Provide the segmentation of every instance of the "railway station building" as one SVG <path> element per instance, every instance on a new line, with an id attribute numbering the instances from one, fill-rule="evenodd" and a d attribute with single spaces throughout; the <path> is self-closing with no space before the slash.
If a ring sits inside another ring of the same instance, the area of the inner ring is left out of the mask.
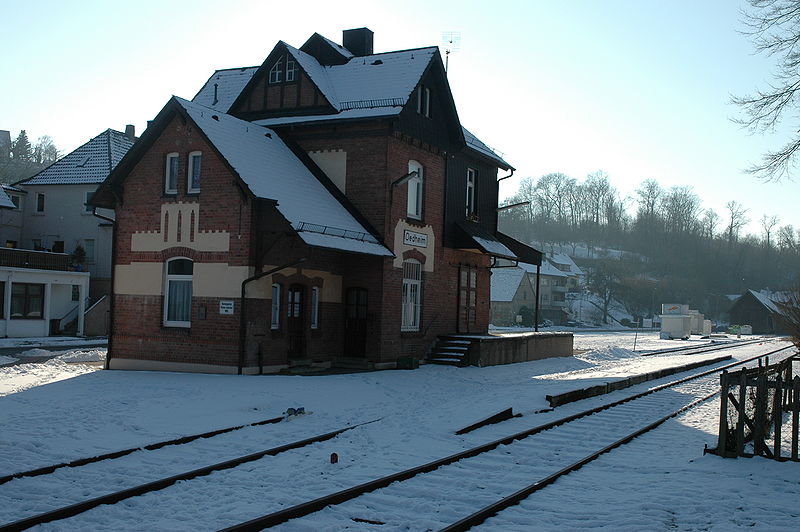
<path id="1" fill-rule="evenodd" d="M 423 358 L 440 336 L 455 333 L 481 335 L 488 329 L 490 272 L 498 260 L 540 264 L 540 252 L 497 231 L 498 179 L 513 172 L 512 166 L 461 125 L 437 46 L 374 54 L 370 29 L 345 30 L 341 45 L 315 33 L 299 49 L 279 41 L 260 66 L 216 70 L 191 101 L 172 97 L 93 196 L 94 206 L 115 209 L 109 369 L 144 369 L 247 374 L 277 372 L 295 366 L 392 367 L 400 360 Z"/>

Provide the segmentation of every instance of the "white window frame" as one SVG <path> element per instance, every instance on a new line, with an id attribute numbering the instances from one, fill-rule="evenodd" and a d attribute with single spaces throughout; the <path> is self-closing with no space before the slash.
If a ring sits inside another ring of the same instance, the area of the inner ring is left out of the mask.
<path id="1" fill-rule="evenodd" d="M 202 180 L 202 151 L 193 151 L 188 154 L 187 175 L 187 193 L 199 193 L 200 191 Z M 199 168 L 200 166 L 199 185 L 193 188 L 192 184 L 195 160 L 196 157 L 199 157 Z"/>
<path id="2" fill-rule="evenodd" d="M 165 173 L 164 190 L 166 194 L 177 194 L 178 185 L 179 163 L 179 155 L 177 152 L 167 153 L 165 160 Z M 178 161 L 174 177 L 173 187 L 170 187 L 170 182 L 172 163 L 173 159 Z"/>
<path id="3" fill-rule="evenodd" d="M 431 116 L 430 109 L 430 90 L 427 86 L 424 89 L 424 97 L 423 114 L 426 118 Z"/>
<path id="4" fill-rule="evenodd" d="M 193 295 L 190 295 L 189 302 L 189 320 L 169 320 L 169 290 L 171 282 L 188 282 L 192 283 L 191 288 L 193 292 L 193 273 L 189 275 L 183 274 L 169 274 L 169 264 L 174 261 L 181 260 L 189 260 L 194 267 L 194 261 L 187 257 L 172 257 L 164 263 L 164 276 L 163 297 L 164 301 L 163 314 L 163 324 L 167 327 L 172 327 L 191 328 L 191 307 Z"/>
<path id="5" fill-rule="evenodd" d="M 275 84 L 283 82 L 283 66 L 284 58 L 285 57 L 281 56 L 272 67 L 269 72 L 268 83 L 271 84 Z"/>
<path id="6" fill-rule="evenodd" d="M 36 195 L 35 212 L 38 214 L 44 214 L 46 207 L 46 200 L 45 193 L 41 192 L 37 192 Z M 40 197 L 41 199 L 41 209 L 40 206 Z"/>
<path id="7" fill-rule="evenodd" d="M 401 309 L 401 332 L 418 332 L 420 329 L 422 301 L 422 263 L 415 259 L 408 259 L 403 262 L 402 300 Z"/>
<path id="8" fill-rule="evenodd" d="M 14 205 L 14 210 L 21 210 L 22 206 L 22 201 L 21 196 L 17 195 L 9 194 L 9 197 Z"/>
<path id="9" fill-rule="evenodd" d="M 270 326 L 271 330 L 278 330 L 280 327 L 280 307 L 281 289 L 281 285 L 273 282 L 271 290 L 272 299 L 271 302 L 271 322 Z"/>
<path id="10" fill-rule="evenodd" d="M 311 308 L 310 329 L 319 329 L 319 290 L 320 290 L 318 286 L 311 286 Z"/>
<path id="11" fill-rule="evenodd" d="M 424 193 L 424 171 L 422 165 L 413 159 L 408 162 L 408 173 L 417 172 L 416 176 L 409 179 L 408 184 L 407 207 L 407 217 L 419 220 L 422 220 Z"/>
<path id="12" fill-rule="evenodd" d="M 291 82 L 295 81 L 296 66 L 296 62 L 291 58 L 287 56 L 286 61 L 286 73 L 285 78 L 286 82 Z"/>
<path id="13" fill-rule="evenodd" d="M 466 212 L 467 218 L 476 214 L 475 198 L 476 170 L 472 168 L 467 168 L 466 187 Z"/>

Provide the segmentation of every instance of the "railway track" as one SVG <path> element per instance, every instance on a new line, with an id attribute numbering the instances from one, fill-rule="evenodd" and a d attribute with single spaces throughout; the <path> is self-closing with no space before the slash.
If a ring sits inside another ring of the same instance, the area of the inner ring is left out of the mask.
<path id="1" fill-rule="evenodd" d="M 716 369 L 675 381 L 625 399 L 594 408 L 407 470 L 273 512 L 224 529 L 228 532 L 261 530 L 265 528 L 313 530 L 330 528 L 330 523 L 363 523 L 364 527 L 380 525 L 382 530 L 402 529 L 419 530 L 467 530 L 602 455 L 657 427 L 686 410 L 715 396 L 718 392 L 717 374 L 725 368 Z M 743 364 L 793 348 L 789 346 L 724 366 L 728 368 Z M 397 512 L 397 508 L 415 508 L 413 512 Z"/>
<path id="2" fill-rule="evenodd" d="M 710 342 L 694 346 L 688 346 L 662 349 L 645 352 L 641 352 L 641 356 L 649 356 L 667 354 L 697 354 L 705 352 L 714 351 L 739 346 L 745 346 L 767 341 L 769 340 L 762 338 L 750 340 L 733 340 L 717 342 Z M 688 353 L 680 353 L 685 350 Z"/>
<path id="3" fill-rule="evenodd" d="M 50 522 L 69 518 L 102 505 L 113 504 L 134 497 L 161 490 L 182 481 L 190 480 L 216 472 L 234 468 L 270 456 L 275 456 L 286 452 L 329 440 L 349 430 L 378 421 L 372 420 L 255 452 L 206 466 L 178 473 L 141 484 L 133 485 L 120 490 L 105 493 L 92 498 L 78 501 L 68 505 L 49 509 L 0 526 L 0 532 L 25 530 L 34 526 Z M 32 477 L 46 477 L 35 481 L 47 483 L 48 477 L 63 472 L 77 476 L 71 481 L 81 483 L 80 473 L 75 475 L 76 471 L 84 471 L 87 466 L 103 462 L 111 464 L 138 451 L 152 451 L 174 446 L 186 445 L 197 440 L 210 438 L 245 428 L 274 423 L 285 418 L 281 417 L 245 425 L 179 438 L 145 446 L 43 467 L 2 477 L 5 483 L 19 479 L 24 481 Z M 91 481 L 99 477 L 107 483 L 109 477 L 115 477 L 125 476 L 125 467 L 115 473 L 106 466 L 106 472 L 90 471 L 85 474 L 83 481 Z M 175 453 L 166 456 L 163 462 L 156 461 L 155 467 L 177 467 L 173 462 Z M 152 458 L 148 456 L 148 462 L 153 462 Z"/>
<path id="4" fill-rule="evenodd" d="M 660 386 L 642 393 L 550 422 L 413 468 L 376 479 L 363 478 L 370 467 L 365 466 L 360 477 L 367 481 L 351 486 L 352 478 L 359 482 L 359 475 L 352 475 L 347 481 L 349 487 L 325 494 L 324 483 L 307 490 L 300 485 L 287 490 L 287 497 L 278 501 L 262 500 L 258 506 L 273 506 L 275 510 L 258 518 L 230 527 L 225 530 L 258 530 L 272 526 L 284 526 L 286 530 L 304 525 L 312 529 L 324 529 L 331 519 L 357 527 L 383 526 L 386 531 L 395 525 L 418 529 L 437 529 L 459 523 L 467 517 L 478 523 L 483 518 L 481 512 L 497 512 L 511 494 L 518 497 L 530 488 L 530 479 L 546 479 L 537 483 L 538 489 L 580 466 L 575 464 L 589 456 L 598 456 L 631 439 L 631 426 L 649 426 L 661 419 L 660 424 L 700 396 L 713 396 L 717 386 L 715 375 L 722 367 L 693 376 Z M 247 482 L 281 482 L 274 477 L 252 480 L 259 470 L 240 466 L 247 463 L 259 464 L 266 458 L 319 441 L 331 440 L 356 426 L 343 429 L 183 473 L 32 515 L 0 527 L 0 531 L 21 530 L 43 523 L 74 516 L 93 508 L 102 513 L 113 507 L 97 507 L 138 496 L 158 504 L 159 490 L 185 479 L 176 489 L 187 490 L 212 472 L 223 471 L 204 482 L 219 485 L 218 492 L 225 492 L 228 480 L 217 475 L 236 476 L 236 481 L 248 476 Z M 437 495 L 455 485 L 464 487 L 464 500 L 453 498 L 445 509 L 438 511 Z M 406 522 L 407 514 L 398 522 L 396 507 L 405 505 L 404 500 L 420 509 L 414 512 L 420 522 L 410 525 Z M 730 367 L 783 351 L 786 347 L 726 366 Z M 309 468 L 302 457 L 296 456 L 293 467 Z M 305 494 L 321 493 L 313 500 L 297 503 Z M 63 521 L 63 529 L 80 529 L 68 521 Z M 221 507 L 211 508 L 207 511 L 218 514 Z M 53 475 L 72 468 L 60 467 Z M 410 499 L 404 493 L 421 494 Z M 252 508 L 243 515 L 258 514 Z M 235 522 L 235 515 L 227 518 L 228 523 Z M 665 389 L 676 393 L 657 394 Z M 35 479 L 17 478 L 15 482 Z M 171 447 L 178 453 L 180 445 Z M 587 434 L 597 435 L 588 440 Z M 192 499 L 190 494 L 179 496 Z"/>

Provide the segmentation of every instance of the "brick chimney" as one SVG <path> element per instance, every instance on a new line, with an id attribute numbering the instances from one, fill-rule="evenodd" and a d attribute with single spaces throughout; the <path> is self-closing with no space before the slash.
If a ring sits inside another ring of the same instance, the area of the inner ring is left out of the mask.
<path id="1" fill-rule="evenodd" d="M 125 128 L 125 134 L 128 139 L 132 141 L 136 141 L 135 134 L 135 129 L 134 125 L 128 124 Z"/>
<path id="2" fill-rule="evenodd" d="M 364 26 L 363 28 L 344 30 L 343 33 L 342 45 L 356 56 L 364 56 L 373 54 L 373 32 Z"/>

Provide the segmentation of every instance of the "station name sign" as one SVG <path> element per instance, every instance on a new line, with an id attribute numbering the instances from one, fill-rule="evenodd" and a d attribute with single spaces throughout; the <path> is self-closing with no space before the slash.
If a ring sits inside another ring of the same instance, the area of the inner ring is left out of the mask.
<path id="1" fill-rule="evenodd" d="M 428 235 L 425 234 L 407 230 L 404 230 L 403 241 L 404 244 L 412 246 L 426 248 L 428 241 Z"/>

